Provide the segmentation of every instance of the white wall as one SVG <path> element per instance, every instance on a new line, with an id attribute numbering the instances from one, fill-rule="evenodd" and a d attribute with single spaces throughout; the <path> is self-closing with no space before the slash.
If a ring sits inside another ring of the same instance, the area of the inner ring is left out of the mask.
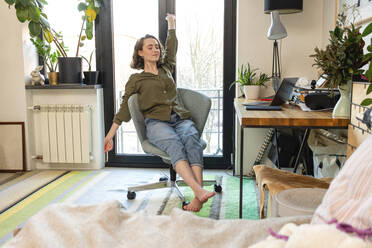
<path id="1" fill-rule="evenodd" d="M 281 15 L 280 18 L 288 33 L 287 37 L 279 41 L 279 45 L 282 77 L 304 77 L 310 80 L 318 78 L 318 73 L 316 68 L 312 67 L 313 59 L 308 56 L 314 54 L 314 47 L 324 47 L 328 40 L 328 31 L 334 27 L 335 7 L 335 0 L 303 0 L 303 12 L 294 14 Z M 270 15 L 264 13 L 264 1 L 260 1 L 238 0 L 237 19 L 237 67 L 248 62 L 254 67 L 270 75 L 272 71 L 273 41 L 267 39 L 267 32 L 271 23 Z M 258 148 L 263 142 L 267 129 L 259 130 L 253 129 L 244 132 L 244 142 L 246 151 L 244 153 L 244 175 L 248 172 L 257 154 Z M 237 151 L 235 160 L 238 167 L 239 165 L 240 143 L 237 137 L 235 144 Z M 268 87 L 265 95 L 272 95 L 273 91 L 271 87 Z M 236 130 L 239 131 L 238 121 L 236 121 Z"/>
<path id="2" fill-rule="evenodd" d="M 5 1 L 0 1 L 0 17 L 1 15 L 0 29 L 3 37 L 0 40 L 0 73 L 1 77 L 0 86 L 0 122 L 26 122 L 27 118 L 26 107 L 26 98 L 25 83 L 29 81 L 30 77 L 29 74 L 33 68 L 37 65 L 37 56 L 34 48 L 29 40 L 28 28 L 26 24 L 21 24 L 16 17 L 14 8 L 9 9 Z M 26 163 L 29 169 L 30 159 L 28 155 L 30 147 L 27 126 L 26 124 Z"/>
<path id="3" fill-rule="evenodd" d="M 3 37 L 0 40 L 0 73 L 1 77 L 0 88 L 0 121 L 25 121 L 26 117 L 25 108 L 25 77 L 24 52 L 23 47 L 29 42 L 24 39 L 28 31 L 27 26 L 20 23 L 16 18 L 14 8 L 10 9 L 4 1 L 0 1 L 0 17 L 1 15 L 0 29 Z M 28 64 L 36 63 L 36 58 L 34 53 L 33 56 L 27 56 Z"/>
<path id="4" fill-rule="evenodd" d="M 294 14 L 280 15 L 281 21 L 287 30 L 288 36 L 279 41 L 279 48 L 281 56 L 282 72 L 282 77 L 297 76 L 305 77 L 309 79 L 314 79 L 318 76 L 316 71 L 312 66 L 314 60 L 308 56 L 314 53 L 314 47 L 322 45 L 323 27 L 323 0 L 303 0 L 303 12 Z M 271 22 L 270 15 L 264 13 L 264 1 L 256 1 L 238 0 L 237 27 L 237 65 L 248 62 L 262 71 L 271 75 L 272 59 L 273 41 L 267 39 L 267 33 Z"/>

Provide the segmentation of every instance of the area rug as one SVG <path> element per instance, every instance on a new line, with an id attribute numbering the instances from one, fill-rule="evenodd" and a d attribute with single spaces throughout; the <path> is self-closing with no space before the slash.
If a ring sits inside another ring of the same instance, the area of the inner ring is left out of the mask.
<path id="1" fill-rule="evenodd" d="M 157 180 L 158 176 L 150 178 L 145 178 L 141 175 L 125 173 L 121 171 L 99 170 L 101 171 L 71 171 L 65 174 L 43 187 L 1 214 L 0 215 L 0 246 L 9 240 L 12 236 L 12 231 L 18 227 L 22 227 L 27 220 L 29 218 L 47 205 L 55 203 L 68 203 L 84 205 L 101 203 L 105 201 L 115 199 L 120 201 L 126 210 L 134 212 L 144 211 L 155 214 L 169 214 L 173 207 L 181 208 L 181 202 L 174 192 L 169 189 L 163 189 L 139 192 L 135 200 L 128 200 L 126 197 L 126 191 L 127 187 L 132 185 L 124 182 L 146 183 L 153 180 Z M 223 190 L 212 199 L 205 203 L 202 210 L 195 215 L 217 219 L 231 219 L 238 218 L 239 194 L 239 178 L 227 175 L 220 178 Z M 256 196 L 255 182 L 252 180 L 244 180 L 244 189 L 243 218 L 250 219 L 258 219 L 258 207 Z M 187 199 L 192 200 L 192 191 L 187 187 L 181 187 Z M 212 191 L 213 186 L 207 186 Z M 208 175 L 207 179 L 214 178 Z"/>
<path id="2" fill-rule="evenodd" d="M 22 200 L 54 180 L 65 174 L 68 171 L 58 170 L 49 170 L 45 171 L 35 171 L 27 172 L 19 176 L 0 185 L 0 213 L 4 212 L 8 208 L 18 202 Z"/>
<path id="3" fill-rule="evenodd" d="M 23 174 L 23 172 L 6 173 L 0 172 L 0 185 L 4 184 Z"/>

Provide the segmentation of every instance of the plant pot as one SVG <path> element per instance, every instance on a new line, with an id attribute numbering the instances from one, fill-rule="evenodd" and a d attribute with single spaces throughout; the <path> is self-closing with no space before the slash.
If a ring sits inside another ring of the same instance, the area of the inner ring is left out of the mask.
<path id="1" fill-rule="evenodd" d="M 332 117 L 335 118 L 350 118 L 351 104 L 350 95 L 352 82 L 350 81 L 349 81 L 345 84 L 341 85 L 338 87 L 340 92 L 340 98 L 336 104 L 333 110 Z"/>
<path id="2" fill-rule="evenodd" d="M 84 71 L 84 83 L 88 85 L 93 85 L 97 84 L 98 81 L 99 71 Z"/>
<path id="3" fill-rule="evenodd" d="M 261 87 L 256 85 L 246 85 L 244 86 L 243 87 L 243 91 L 246 99 L 250 100 L 254 100 L 259 99 L 260 95 L 260 91 Z"/>
<path id="4" fill-rule="evenodd" d="M 81 84 L 82 82 L 82 58 L 80 57 L 59 57 L 58 59 L 59 75 L 59 82 L 62 83 L 77 84 Z"/>
<path id="5" fill-rule="evenodd" d="M 59 73 L 57 72 L 48 72 L 48 77 L 50 86 L 51 85 L 57 85 L 58 83 L 59 77 Z"/>

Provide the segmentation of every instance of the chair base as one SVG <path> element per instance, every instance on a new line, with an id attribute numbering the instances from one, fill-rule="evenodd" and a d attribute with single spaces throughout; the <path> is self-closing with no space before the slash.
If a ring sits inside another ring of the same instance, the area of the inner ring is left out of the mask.
<path id="1" fill-rule="evenodd" d="M 187 186 L 184 180 L 176 180 L 174 181 L 168 180 L 166 181 L 160 181 L 158 182 L 145 184 L 136 186 L 128 187 L 128 192 L 127 196 L 128 200 L 130 200 L 135 199 L 136 195 L 135 192 L 157 189 L 166 188 L 172 188 L 176 193 L 180 199 L 184 204 L 185 206 L 185 200 L 184 196 L 178 187 L 183 186 Z M 203 180 L 203 185 L 207 186 L 210 185 L 214 184 L 214 190 L 218 193 L 222 192 L 222 188 L 220 182 L 217 182 L 217 180 Z"/>

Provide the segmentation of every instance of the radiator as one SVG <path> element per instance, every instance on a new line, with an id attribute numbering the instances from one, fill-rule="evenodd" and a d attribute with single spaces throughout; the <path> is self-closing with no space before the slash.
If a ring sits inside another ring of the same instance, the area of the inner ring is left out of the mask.
<path id="1" fill-rule="evenodd" d="M 91 107 L 88 105 L 64 104 L 50 104 L 46 105 L 33 106 L 39 109 L 40 113 L 41 134 L 42 152 L 43 162 L 50 163 L 89 163 L 90 161 L 92 148 L 91 119 Z"/>

